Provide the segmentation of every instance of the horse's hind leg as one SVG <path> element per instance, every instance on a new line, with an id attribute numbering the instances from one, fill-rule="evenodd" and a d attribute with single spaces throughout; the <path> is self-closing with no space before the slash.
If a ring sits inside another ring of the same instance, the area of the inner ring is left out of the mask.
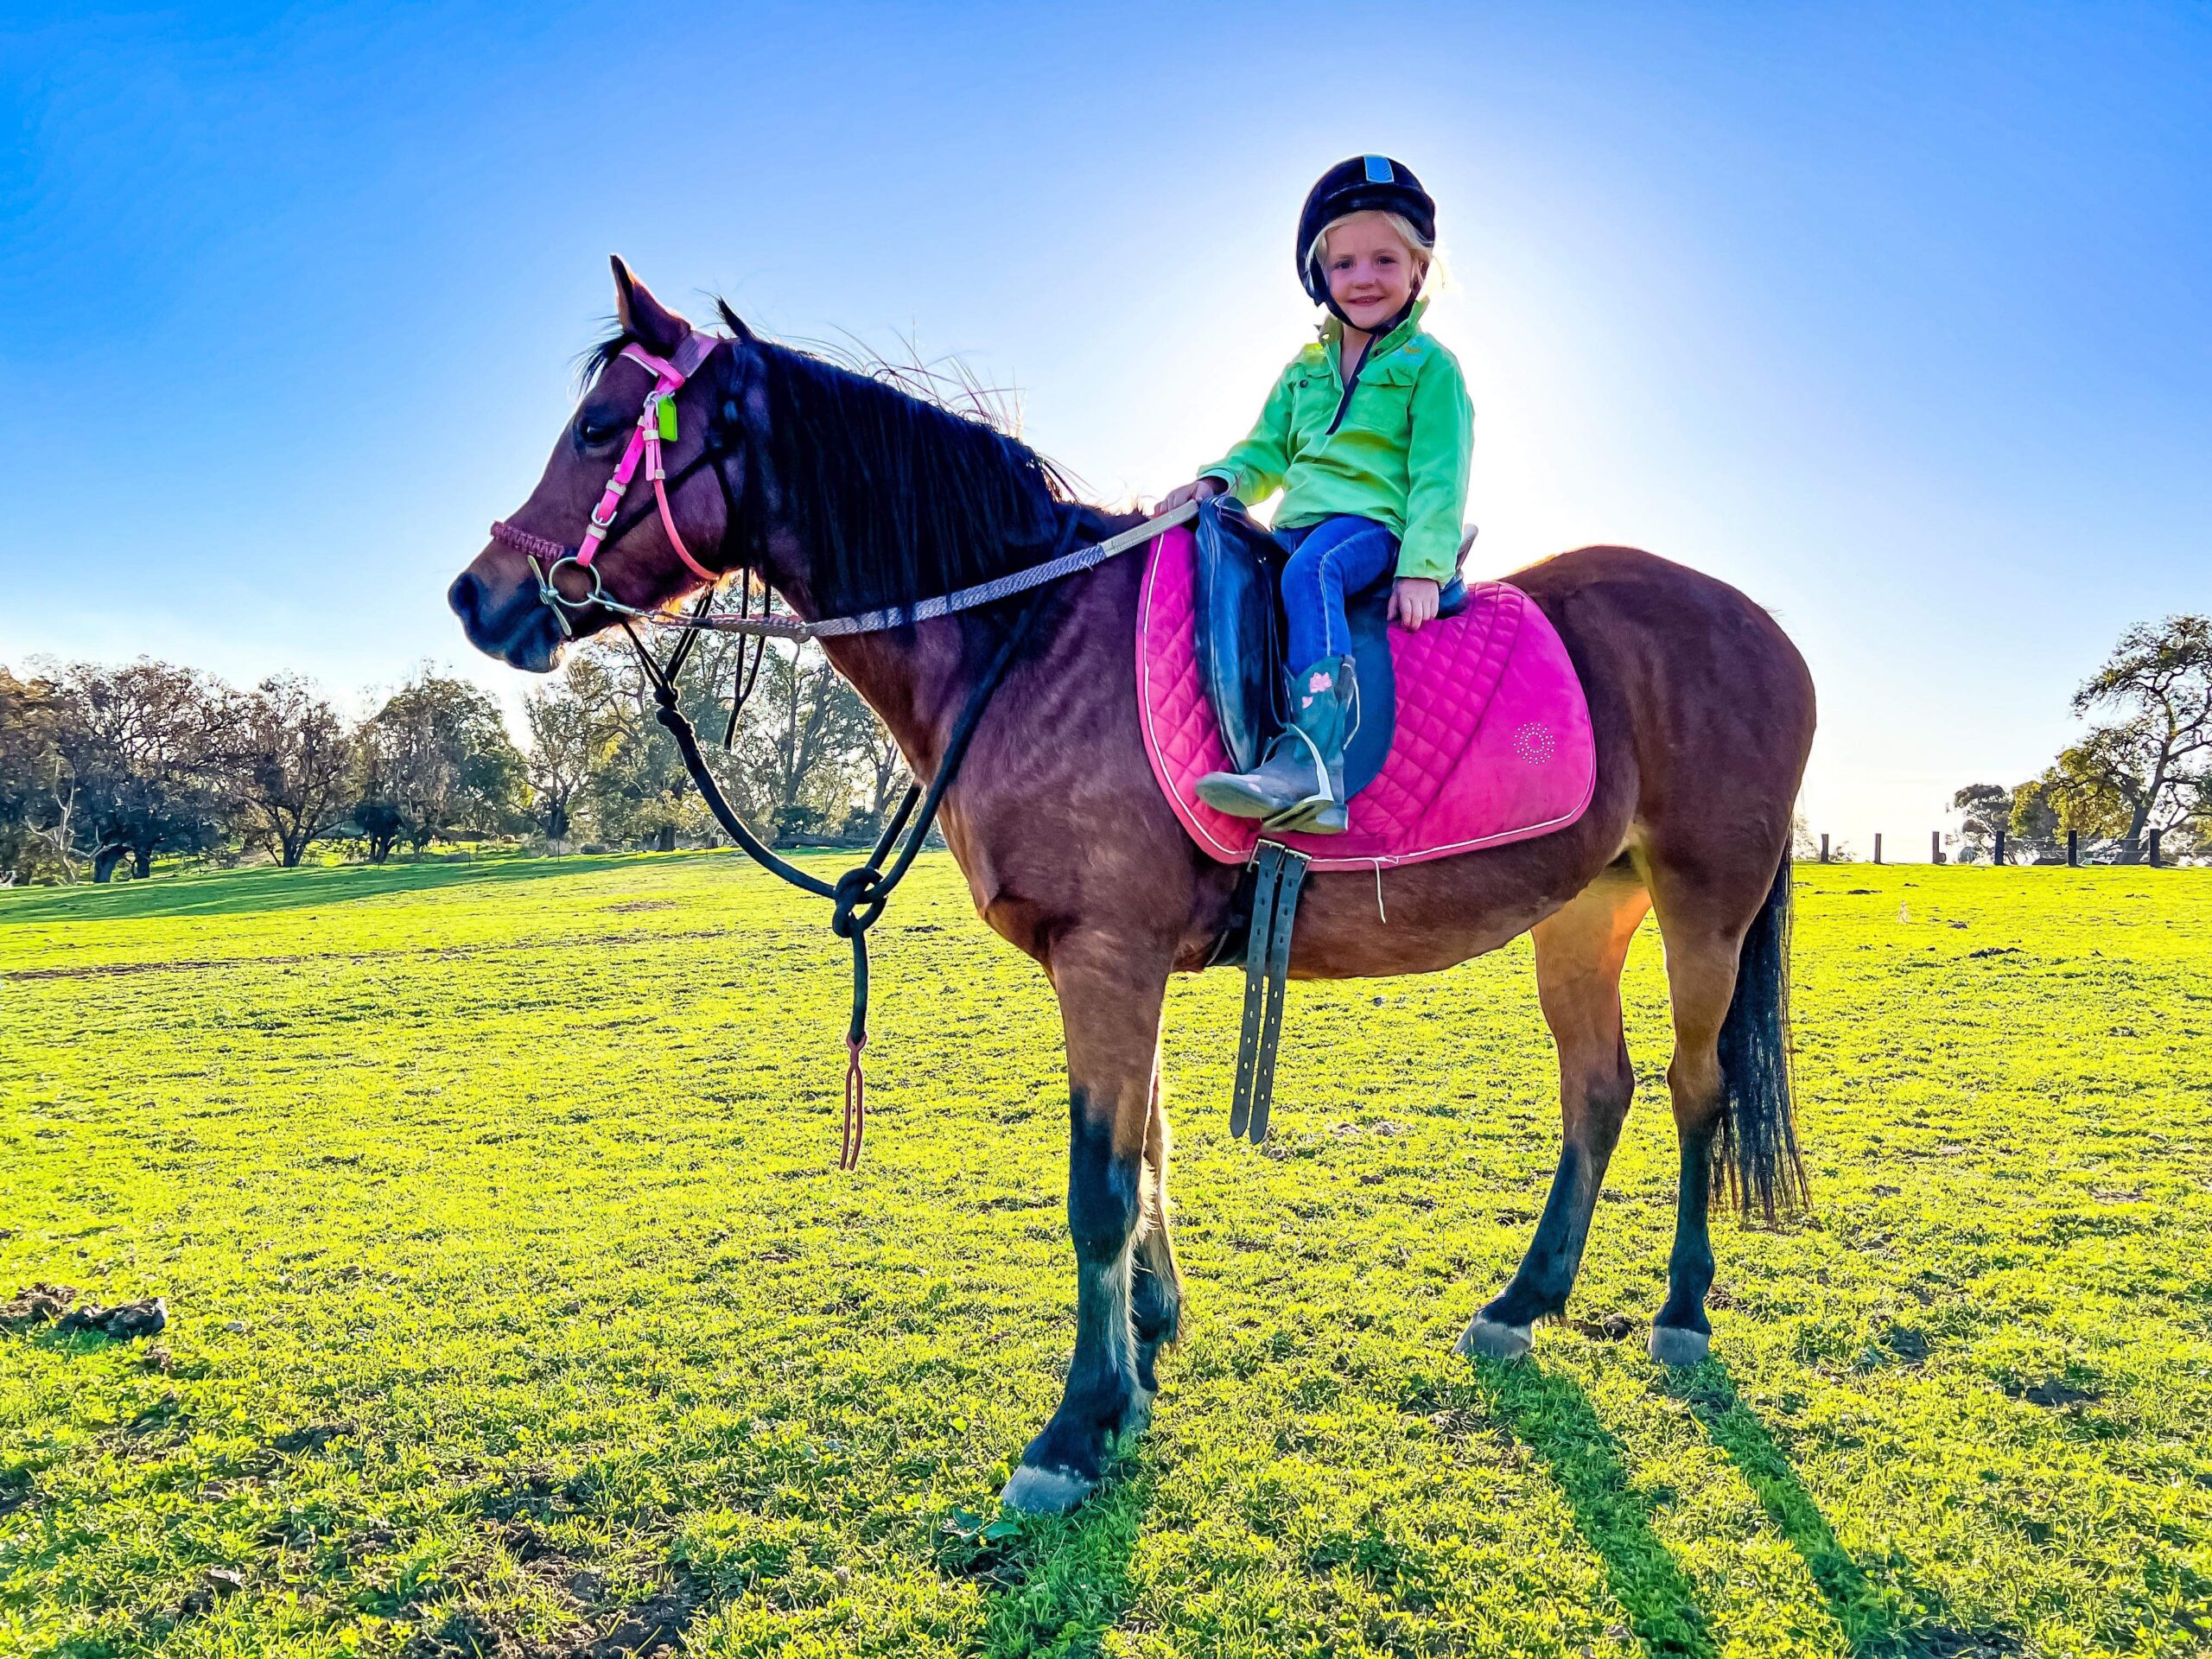
<path id="1" fill-rule="evenodd" d="M 1055 944 L 1048 968 L 1064 1015 L 1071 1080 L 1069 1217 L 1077 1267 L 1077 1337 L 1060 1405 L 1028 1447 L 1001 1497 L 1007 1509 L 1027 1512 L 1058 1512 L 1081 1503 L 1102 1478 L 1115 1435 L 1141 1421 L 1147 1397 L 1140 1385 L 1132 1292 L 1133 1247 L 1140 1233 L 1145 1154 L 1153 1113 L 1159 1027 L 1173 941 L 1151 952 L 1141 942 L 1084 930 Z"/>
<path id="2" fill-rule="evenodd" d="M 1676 1040 L 1668 1078 L 1680 1145 L 1677 1229 L 1669 1262 L 1669 1293 L 1652 1325 L 1651 1357 L 1670 1365 L 1693 1365 L 1706 1357 L 1712 1331 L 1703 1306 L 1716 1271 L 1707 1230 L 1716 1143 L 1732 1109 L 1737 1112 L 1733 1166 L 1746 1208 L 1758 1200 L 1770 1211 L 1788 1205 L 1802 1190 L 1790 1120 L 1787 1067 L 1787 923 L 1790 873 L 1786 859 L 1775 874 L 1738 874 L 1724 881 L 1707 870 L 1697 880 L 1655 859 L 1649 878 L 1663 940 Z M 1739 1034 L 1732 1052 L 1745 1075 L 1731 1078 L 1723 1065 L 1724 1037 L 1732 1029 Z M 1760 938 L 1760 949 L 1746 952 L 1751 936 Z"/>
<path id="3" fill-rule="evenodd" d="M 1458 1344 L 1463 1353 L 1511 1359 L 1529 1351 L 1534 1322 L 1563 1313 L 1580 1261 L 1599 1193 L 1628 1109 L 1635 1082 L 1623 1031 L 1619 980 L 1627 949 L 1650 901 L 1642 883 L 1625 866 L 1615 866 L 1533 931 L 1541 1004 L 1560 1054 L 1563 1149 L 1546 1205 L 1527 1255 L 1506 1287 L 1469 1325 Z"/>
<path id="4" fill-rule="evenodd" d="M 1136 1339 L 1135 1365 L 1138 1386 L 1147 1397 L 1158 1389 L 1154 1362 L 1160 1350 L 1177 1339 L 1182 1300 L 1182 1286 L 1169 1232 L 1166 1188 L 1169 1133 L 1165 1112 L 1163 1077 L 1155 1055 L 1150 1096 L 1150 1112 L 1145 1144 L 1139 1235 L 1133 1247 L 1132 1321 Z"/>

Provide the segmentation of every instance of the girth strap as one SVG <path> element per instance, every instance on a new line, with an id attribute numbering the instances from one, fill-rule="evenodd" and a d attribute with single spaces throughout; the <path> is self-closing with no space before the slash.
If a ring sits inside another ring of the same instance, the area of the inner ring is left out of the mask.
<path id="1" fill-rule="evenodd" d="M 1232 1136 L 1247 1136 L 1255 1147 L 1264 1141 L 1268 1130 L 1295 912 L 1310 858 L 1278 842 L 1262 840 L 1255 848 L 1254 890 L 1246 961 L 1245 999 L 1230 1121 Z"/>

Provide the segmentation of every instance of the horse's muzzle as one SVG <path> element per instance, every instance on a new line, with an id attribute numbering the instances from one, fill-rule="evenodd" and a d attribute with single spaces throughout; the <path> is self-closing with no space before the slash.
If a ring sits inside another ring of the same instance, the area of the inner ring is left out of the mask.
<path id="1" fill-rule="evenodd" d="M 518 584 L 502 595 L 471 569 L 457 577 L 448 590 L 448 605 L 459 619 L 467 640 L 479 650 L 526 671 L 546 674 L 559 666 L 565 641 L 550 608 L 539 602 L 535 588 Z"/>

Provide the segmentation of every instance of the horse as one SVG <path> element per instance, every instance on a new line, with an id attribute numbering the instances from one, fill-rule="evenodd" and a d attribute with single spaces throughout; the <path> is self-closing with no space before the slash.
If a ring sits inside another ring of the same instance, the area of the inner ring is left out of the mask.
<path id="1" fill-rule="evenodd" d="M 1788 957 L 1793 808 L 1815 728 L 1815 690 L 1802 658 L 1772 617 L 1732 587 L 1641 550 L 1594 545 L 1541 560 L 1510 576 L 1558 629 L 1586 692 L 1597 749 L 1595 794 L 1572 826 L 1511 844 L 1388 869 L 1309 877 L 1289 964 L 1293 977 L 1322 979 L 1433 973 L 1532 933 L 1540 1007 L 1557 1048 L 1563 1143 L 1526 1256 L 1459 1338 L 1463 1354 L 1510 1361 L 1529 1352 L 1535 1325 L 1563 1316 L 1634 1087 L 1618 988 L 1626 950 L 1648 911 L 1662 931 L 1675 1044 L 1667 1077 L 1681 1154 L 1675 1232 L 1649 1351 L 1672 1367 L 1701 1361 L 1712 1338 L 1704 1301 L 1715 1272 L 1707 1217 L 1718 1191 L 1770 1219 L 1808 1201 L 1790 1098 Z M 1075 1339 L 1063 1395 L 1002 1491 L 1010 1511 L 1065 1512 L 1098 1487 L 1122 1436 L 1149 1420 L 1160 1352 L 1177 1338 L 1185 1291 L 1170 1232 L 1160 1033 L 1168 976 L 1203 969 L 1230 924 L 1238 870 L 1205 856 L 1177 823 L 1141 747 L 1133 645 L 1141 561 L 1123 556 L 988 607 L 823 640 L 830 659 L 889 728 L 917 779 L 933 779 L 985 664 L 1004 675 L 943 798 L 941 828 L 984 923 L 1040 966 L 1062 1008 L 1069 1095 L 1067 1218 L 1078 1281 Z M 524 671 L 551 672 L 567 645 L 743 569 L 804 620 L 903 604 L 1036 566 L 1075 537 L 1099 538 L 1141 521 L 1081 504 L 1052 464 L 980 419 L 753 333 L 724 302 L 711 334 L 659 302 L 617 257 L 615 333 L 587 361 L 583 396 L 529 498 L 451 584 L 448 599 L 473 645 Z M 666 463 L 658 496 L 616 518 L 602 485 L 629 432 L 657 422 Z M 552 573 L 535 559 L 588 545 L 598 558 Z M 676 386 L 644 359 L 692 359 Z"/>

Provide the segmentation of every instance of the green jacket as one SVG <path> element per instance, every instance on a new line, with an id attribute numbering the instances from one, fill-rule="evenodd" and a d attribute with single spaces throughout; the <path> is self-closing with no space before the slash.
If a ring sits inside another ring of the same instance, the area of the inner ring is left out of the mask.
<path id="1" fill-rule="evenodd" d="M 1322 339 L 1301 349 L 1282 372 L 1249 437 L 1200 475 L 1218 478 L 1245 505 L 1255 505 L 1282 489 L 1275 524 L 1292 529 L 1339 514 L 1363 516 L 1386 524 L 1401 540 L 1397 575 L 1447 582 L 1455 571 L 1470 479 L 1472 410 L 1459 365 L 1451 353 L 1420 329 L 1425 300 L 1396 329 L 1370 345 L 1346 406 L 1340 366 L 1341 322 L 1332 317 Z"/>

